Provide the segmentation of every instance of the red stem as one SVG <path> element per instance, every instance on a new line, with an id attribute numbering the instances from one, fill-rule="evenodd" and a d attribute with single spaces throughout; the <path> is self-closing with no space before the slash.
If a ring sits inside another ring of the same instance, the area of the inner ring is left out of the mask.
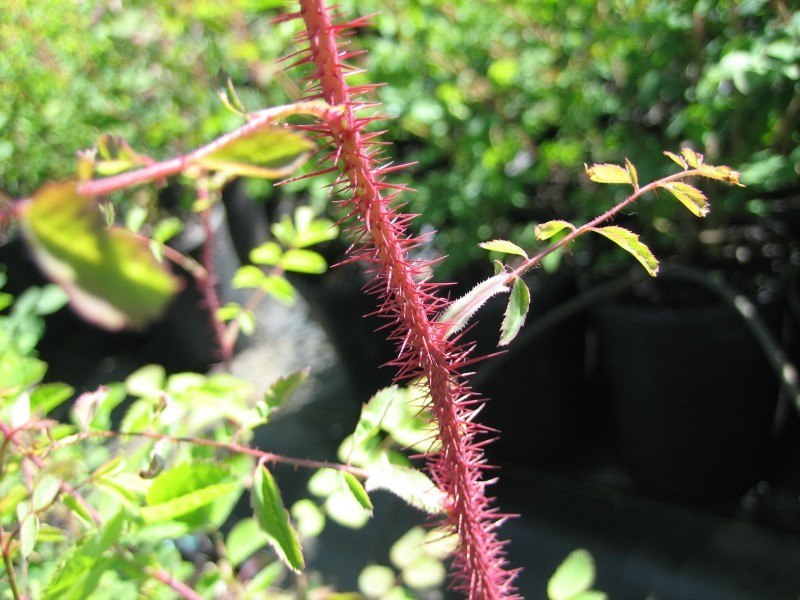
<path id="1" fill-rule="evenodd" d="M 454 587 L 467 591 L 471 600 L 490 600 L 516 597 L 513 585 L 514 572 L 507 569 L 502 542 L 494 534 L 501 519 L 490 506 L 480 472 L 485 468 L 481 442 L 474 439 L 483 429 L 472 420 L 481 405 L 457 372 L 467 364 L 468 351 L 445 339 L 445 328 L 434 317 L 446 303 L 434 294 L 432 286 L 419 281 L 424 278 L 423 268 L 408 257 L 408 250 L 421 241 L 407 237 L 405 228 L 408 218 L 395 212 L 390 203 L 399 189 L 383 181 L 381 170 L 375 166 L 376 156 L 362 138 L 361 131 L 370 120 L 356 117 L 359 107 L 345 79 L 349 68 L 342 63 L 343 52 L 337 47 L 337 35 L 347 28 L 362 24 L 362 20 L 343 25 L 332 25 L 329 11 L 322 0 L 301 0 L 300 16 L 305 24 L 309 46 L 308 58 L 299 62 L 311 62 L 317 68 L 311 79 L 319 83 L 311 91 L 330 104 L 344 107 L 344 118 L 323 131 L 331 137 L 335 147 L 333 154 L 345 176 L 352 196 L 344 202 L 354 222 L 352 229 L 362 243 L 354 256 L 370 263 L 375 282 L 372 288 L 384 298 L 380 313 L 394 319 L 397 328 L 392 338 L 398 341 L 398 358 L 391 363 L 399 368 L 398 379 L 423 378 L 429 385 L 433 413 L 438 425 L 442 451 L 429 461 L 433 479 L 449 498 L 448 519 L 460 535 L 460 547 L 453 564 Z M 381 189 L 395 190 L 383 196 Z"/>

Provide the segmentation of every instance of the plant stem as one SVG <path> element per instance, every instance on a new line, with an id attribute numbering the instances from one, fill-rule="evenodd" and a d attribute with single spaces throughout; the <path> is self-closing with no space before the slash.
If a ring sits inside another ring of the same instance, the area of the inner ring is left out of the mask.
<path id="1" fill-rule="evenodd" d="M 14 600 L 22 600 L 23 597 L 19 589 L 13 564 L 10 556 L 9 549 L 7 544 L 2 544 L 2 548 L 3 560 L 8 577 L 10 587 Z M 2 526 L 0 526 L 0 533 L 2 533 Z"/>
<path id="2" fill-rule="evenodd" d="M 510 273 L 507 282 L 509 284 L 529 270 L 540 263 L 542 259 L 556 250 L 567 245 L 579 236 L 584 234 L 617 214 L 649 192 L 653 191 L 667 183 L 681 180 L 687 178 L 702 175 L 702 171 L 698 169 L 688 169 L 662 178 L 637 189 L 629 196 L 602 214 L 583 225 L 575 229 L 559 241 L 552 244 L 524 262 Z"/>
<path id="3" fill-rule="evenodd" d="M 161 567 L 146 567 L 143 569 L 146 574 L 163 583 L 171 588 L 182 597 L 187 600 L 203 600 L 203 597 L 181 581 L 176 579 L 169 573 Z"/>
<path id="4" fill-rule="evenodd" d="M 189 153 L 136 170 L 105 178 L 81 183 L 78 187 L 78 192 L 86 196 L 99 196 L 140 184 L 160 180 L 184 171 L 202 159 L 234 141 L 252 134 L 271 125 L 276 121 L 295 115 L 310 115 L 326 121 L 334 120 L 342 113 L 322 103 L 316 102 L 299 102 L 293 104 L 270 108 L 251 114 L 246 124 Z"/>

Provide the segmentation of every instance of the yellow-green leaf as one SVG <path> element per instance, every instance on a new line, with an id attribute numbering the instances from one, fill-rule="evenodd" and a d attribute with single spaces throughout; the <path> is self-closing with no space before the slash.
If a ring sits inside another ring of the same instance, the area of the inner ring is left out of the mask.
<path id="1" fill-rule="evenodd" d="M 595 566 L 594 561 L 590 553 L 582 548 L 572 552 L 559 566 L 548 582 L 547 593 L 549 600 L 569 600 L 586 591 L 593 585 L 595 577 Z"/>
<path id="2" fill-rule="evenodd" d="M 287 271 L 310 274 L 322 274 L 327 270 L 328 266 L 326 261 L 323 256 L 316 252 L 310 250 L 300 249 L 290 249 L 284 254 L 279 263 L 281 267 Z"/>
<path id="3" fill-rule="evenodd" d="M 72 308 L 88 321 L 112 331 L 126 327 L 142 328 L 161 315 L 180 286 L 178 280 L 162 265 L 157 262 L 146 244 L 141 243 L 130 231 L 123 229 L 106 229 L 96 201 L 78 194 L 76 182 L 45 184 L 23 209 L 20 220 L 25 237 L 39 265 L 48 277 L 61 285 L 68 294 Z"/>
<path id="4" fill-rule="evenodd" d="M 347 487 L 356 501 L 366 510 L 372 513 L 373 507 L 370 497 L 362 485 L 356 477 L 350 473 L 344 472 L 343 475 Z"/>
<path id="5" fill-rule="evenodd" d="M 698 153 L 687 147 L 683 147 L 685 148 L 681 148 L 681 154 L 685 160 L 687 164 L 693 168 L 698 168 L 703 160 L 703 155 Z"/>
<path id="6" fill-rule="evenodd" d="M 688 170 L 688 166 L 685 160 L 681 157 L 673 153 L 668 151 L 664 151 L 663 153 L 677 164 L 684 170 Z"/>
<path id="7" fill-rule="evenodd" d="M 510 241 L 497 239 L 486 242 L 480 243 L 479 246 L 484 249 L 491 251 L 501 252 L 499 253 L 518 255 L 527 259 L 528 257 L 523 249 Z"/>
<path id="8" fill-rule="evenodd" d="M 697 217 L 704 217 L 710 212 L 710 206 L 705 195 L 698 189 L 688 184 L 680 182 L 672 182 L 661 185 L 666 189 Z"/>
<path id="9" fill-rule="evenodd" d="M 607 226 L 599 228 L 593 228 L 592 231 L 596 232 L 614 242 L 623 249 L 633 255 L 644 267 L 651 276 L 656 276 L 658 271 L 658 261 L 646 245 L 639 241 L 639 236 L 624 228 L 617 226 Z"/>
<path id="10" fill-rule="evenodd" d="M 590 167 L 585 165 L 585 169 L 588 176 L 591 180 L 599 183 L 618 184 L 633 184 L 633 179 L 627 169 L 618 165 L 612 164 L 605 163 L 601 164 L 594 164 Z"/>
<path id="11" fill-rule="evenodd" d="M 700 171 L 700 175 L 709 178 L 727 182 L 734 185 L 744 187 L 740 182 L 741 173 L 730 168 L 724 165 L 714 166 L 703 164 L 699 167 Z"/>
<path id="12" fill-rule="evenodd" d="M 638 190 L 639 186 L 638 175 L 636 168 L 628 158 L 625 158 L 625 162 L 626 168 L 631 178 L 634 188 Z"/>
<path id="13" fill-rule="evenodd" d="M 270 544 L 275 550 L 283 563 L 292 570 L 299 573 L 303 569 L 305 564 L 298 535 L 291 522 L 289 514 L 284 505 L 280 492 L 272 474 L 261 464 L 255 471 L 252 492 L 252 503 L 255 516 L 263 531 L 267 534 Z"/>
<path id="14" fill-rule="evenodd" d="M 501 337 L 498 344 L 500 346 L 506 346 L 516 337 L 524 323 L 528 310 L 530 302 L 530 293 L 526 285 L 521 278 L 517 277 L 514 282 L 508 303 L 501 326 Z"/>
<path id="15" fill-rule="evenodd" d="M 560 220 L 552 220 L 535 226 L 534 231 L 535 237 L 539 240 L 546 240 L 556 235 L 565 229 L 569 229 L 573 231 L 576 229 L 574 225 L 566 221 Z"/>
<path id="16" fill-rule="evenodd" d="M 283 128 L 267 128 L 232 140 L 218 149 L 198 160 L 198 164 L 209 170 L 222 171 L 230 175 L 234 175 L 273 179 L 286 176 L 294 171 L 307 159 L 309 151 L 313 149 L 313 143 L 297 133 Z"/>

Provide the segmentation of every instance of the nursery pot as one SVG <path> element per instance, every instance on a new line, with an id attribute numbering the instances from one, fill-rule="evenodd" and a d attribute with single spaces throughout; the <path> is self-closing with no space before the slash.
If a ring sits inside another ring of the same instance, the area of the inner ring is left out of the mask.
<path id="1" fill-rule="evenodd" d="M 665 276 L 651 283 L 666 297 L 674 299 L 658 306 L 636 301 L 631 297 L 604 304 L 595 313 L 599 336 L 599 357 L 627 462 L 642 485 L 657 493 L 676 498 L 704 498 L 729 496 L 743 492 L 760 477 L 769 448 L 779 385 L 762 349 L 736 309 L 692 284 Z"/>

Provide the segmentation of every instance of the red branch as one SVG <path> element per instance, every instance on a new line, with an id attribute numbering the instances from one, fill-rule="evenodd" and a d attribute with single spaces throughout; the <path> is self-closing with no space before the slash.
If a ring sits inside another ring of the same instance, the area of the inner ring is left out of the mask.
<path id="1" fill-rule="evenodd" d="M 405 227 L 412 217 L 396 212 L 391 203 L 405 187 L 384 182 L 384 174 L 397 167 L 378 167 L 379 153 L 373 135 L 364 133 L 365 127 L 377 118 L 358 116 L 365 108 L 375 106 L 357 101 L 357 97 L 372 87 L 352 88 L 345 79 L 354 69 L 343 62 L 352 55 L 342 48 L 339 38 L 368 21 L 364 18 L 341 24 L 332 23 L 331 13 L 322 0 L 300 0 L 301 10 L 280 19 L 303 18 L 308 48 L 298 53 L 295 65 L 312 64 L 308 99 L 321 98 L 334 107 L 344 107 L 343 118 L 312 129 L 332 142 L 331 157 L 343 173 L 335 188 L 348 192 L 341 204 L 347 212 L 345 220 L 355 241 L 350 258 L 366 262 L 373 280 L 370 290 L 380 296 L 382 303 L 378 312 L 394 324 L 392 338 L 397 344 L 397 358 L 390 363 L 398 368 L 397 380 L 423 379 L 428 384 L 432 401 L 432 411 L 437 422 L 442 450 L 428 461 L 432 478 L 449 497 L 448 520 L 459 532 L 460 546 L 453 563 L 453 587 L 467 592 L 472 600 L 517 598 L 513 582 L 516 572 L 508 569 L 503 543 L 494 532 L 506 517 L 492 508 L 484 490 L 489 482 L 482 479 L 482 471 L 487 468 L 482 449 L 488 441 L 476 439 L 488 430 L 472 420 L 483 404 L 459 374 L 460 370 L 475 361 L 469 357 L 471 349 L 445 338 L 445 324 L 437 322 L 436 317 L 448 302 L 436 294 L 439 286 L 426 282 L 429 264 L 409 258 L 409 251 L 423 241 L 409 235 Z"/>

